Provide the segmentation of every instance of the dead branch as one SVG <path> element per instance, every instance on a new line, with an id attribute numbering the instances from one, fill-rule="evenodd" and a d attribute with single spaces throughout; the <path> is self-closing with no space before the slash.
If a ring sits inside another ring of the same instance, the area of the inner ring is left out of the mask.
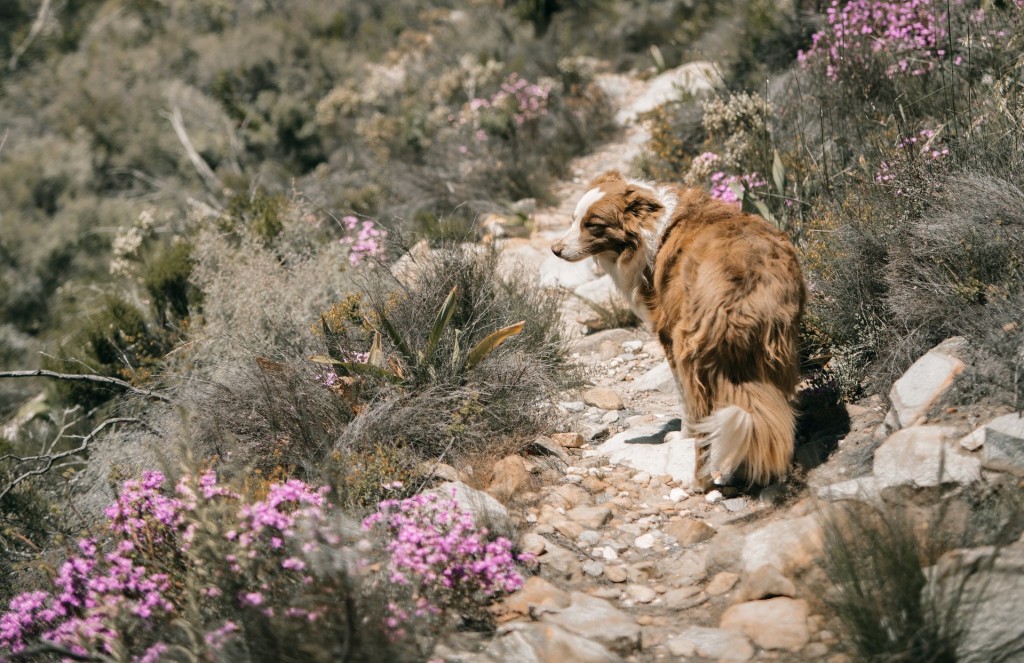
<path id="1" fill-rule="evenodd" d="M 56 461 L 85 451 L 92 440 L 107 427 L 119 424 L 137 424 L 146 425 L 140 419 L 128 417 L 109 418 L 102 422 L 85 436 L 66 436 L 70 437 L 80 437 L 80 444 L 75 448 L 55 453 L 53 451 L 59 441 L 65 438 L 65 434 L 70 427 L 77 423 L 80 419 L 65 424 L 51 442 L 45 453 L 35 456 L 20 457 L 10 454 L 0 457 L 0 462 L 11 460 L 16 461 L 19 465 L 25 463 L 43 463 L 40 467 L 24 472 L 10 482 L 0 493 L 0 501 L 19 484 L 29 478 L 47 473 Z"/>
<path id="2" fill-rule="evenodd" d="M 163 114 L 170 122 L 180 142 L 184 148 L 188 157 L 196 170 L 207 186 L 213 193 L 220 195 L 225 188 L 223 184 L 211 168 L 195 148 L 190 139 L 185 128 L 181 110 L 176 104 L 170 114 Z"/>
<path id="3" fill-rule="evenodd" d="M 40 8 L 27 36 L 20 46 L 15 50 L 10 59 L 8 64 L 9 70 L 14 71 L 17 67 L 18 62 L 41 32 L 44 26 L 49 10 L 51 4 L 51 0 L 43 0 L 41 4 Z"/>
<path id="4" fill-rule="evenodd" d="M 43 369 L 12 371 L 0 371 L 0 378 L 14 378 L 47 377 L 61 380 L 84 381 L 116 386 L 120 387 L 133 393 L 164 402 L 171 402 L 171 398 L 163 394 L 135 386 L 125 381 L 111 377 L 92 374 L 65 374 Z"/>

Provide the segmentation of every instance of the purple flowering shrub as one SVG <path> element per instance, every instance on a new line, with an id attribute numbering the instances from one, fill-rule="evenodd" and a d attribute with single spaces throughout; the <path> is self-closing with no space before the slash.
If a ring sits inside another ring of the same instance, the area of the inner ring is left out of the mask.
<path id="1" fill-rule="evenodd" d="M 338 651 L 413 652 L 425 623 L 517 589 L 522 583 L 508 540 L 491 540 L 454 501 L 423 495 L 401 502 L 387 501 L 363 525 L 389 537 L 379 548 L 353 528 L 344 531 L 324 489 L 315 490 L 297 479 L 269 486 L 263 499 L 247 499 L 219 483 L 215 472 L 207 471 L 197 477 L 184 476 L 170 492 L 161 472 L 146 472 L 141 479 L 126 482 L 116 502 L 106 510 L 107 522 L 102 535 L 82 539 L 54 577 L 50 591 L 36 590 L 17 595 L 0 618 L 0 650 L 12 653 L 70 651 L 79 656 L 111 656 L 119 660 L 156 661 L 173 652 L 186 652 L 200 660 L 273 660 L 304 654 L 311 660 L 333 660 Z"/>
<path id="2" fill-rule="evenodd" d="M 356 216 L 346 215 L 341 220 L 347 234 L 338 241 L 349 250 L 349 262 L 354 266 L 358 266 L 366 259 L 382 256 L 384 247 L 384 242 L 387 236 L 387 230 L 381 227 L 373 219 L 365 219 L 361 221 Z"/>
<path id="3" fill-rule="evenodd" d="M 382 533 L 389 556 L 385 578 L 387 582 L 412 589 L 412 607 L 389 603 L 386 625 L 399 634 L 412 613 L 416 617 L 438 616 L 454 610 L 464 615 L 476 616 L 481 606 L 498 596 L 516 591 L 524 581 L 515 563 L 531 561 L 528 555 L 514 555 L 510 541 L 501 536 L 489 541 L 487 528 L 477 528 L 472 513 L 463 509 L 454 498 L 444 498 L 434 493 L 420 494 L 401 500 L 391 499 L 381 502 L 377 512 L 364 519 L 363 530 Z"/>

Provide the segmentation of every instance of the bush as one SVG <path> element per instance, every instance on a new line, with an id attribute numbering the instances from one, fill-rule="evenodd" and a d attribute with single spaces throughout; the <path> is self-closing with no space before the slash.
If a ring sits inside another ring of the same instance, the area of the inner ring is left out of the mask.
<path id="1" fill-rule="evenodd" d="M 107 656 L 145 660 L 186 657 L 190 659 L 244 661 L 424 660 L 438 628 L 459 611 L 478 610 L 480 603 L 516 589 L 522 584 L 508 540 L 491 538 L 457 502 L 424 495 L 409 500 L 385 502 L 363 525 L 366 532 L 381 522 L 382 547 L 335 512 L 324 493 L 295 480 L 267 485 L 261 496 L 240 494 L 220 483 L 213 470 L 180 479 L 171 493 L 161 472 L 146 472 L 140 480 L 125 481 L 117 501 L 107 509 L 104 537 L 80 539 L 77 552 L 62 564 L 50 592 L 38 590 L 17 595 L 0 621 L 0 647 L 14 654 L 58 657 L 63 647 L 79 656 Z M 398 606 L 416 606 L 409 612 Z"/>
<path id="2" fill-rule="evenodd" d="M 990 546 L 987 563 L 991 564 L 1000 547 L 1016 540 L 1024 526 L 1024 504 L 1012 480 L 988 486 L 977 486 L 938 495 L 930 514 L 916 515 L 912 505 L 883 502 L 873 507 L 861 502 L 844 503 L 826 514 L 824 521 L 823 567 L 829 579 L 824 598 L 844 627 L 846 638 L 858 660 L 957 661 L 960 645 L 972 628 L 972 607 L 985 600 L 986 582 L 972 582 L 967 568 L 951 569 L 937 564 L 946 553 L 960 547 Z M 1002 651 L 990 660 L 1010 660 L 1014 652 Z M 939 566 L 947 580 L 939 581 Z"/>

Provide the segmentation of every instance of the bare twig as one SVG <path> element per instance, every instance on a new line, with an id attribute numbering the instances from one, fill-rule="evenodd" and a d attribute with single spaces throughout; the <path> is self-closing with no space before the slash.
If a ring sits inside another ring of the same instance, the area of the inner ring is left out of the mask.
<path id="1" fill-rule="evenodd" d="M 54 461 L 83 452 L 94 438 L 107 427 L 122 423 L 143 424 L 140 419 L 128 417 L 119 417 L 104 420 L 89 433 L 81 438 L 80 444 L 75 448 L 56 453 L 51 452 L 58 441 L 64 438 L 64 432 L 78 420 L 64 425 L 49 447 L 50 453 L 37 456 L 19 457 L 10 454 L 0 457 L 0 461 L 14 460 L 20 463 L 35 462 L 42 462 L 42 466 L 25 472 L 14 479 L 0 492 L 0 501 L 13 489 L 27 478 L 44 474 L 50 470 Z"/>
<path id="2" fill-rule="evenodd" d="M 65 374 L 43 369 L 12 371 L 0 371 L 0 378 L 15 378 L 48 377 L 60 380 L 85 381 L 116 386 L 120 387 L 133 393 L 166 402 L 171 402 L 171 398 L 163 394 L 135 386 L 125 381 L 111 377 L 92 374 Z"/>
<path id="3" fill-rule="evenodd" d="M 225 187 L 209 165 L 201 156 L 192 143 L 187 133 L 180 108 L 175 104 L 170 114 L 163 114 L 170 122 L 189 159 L 211 192 L 220 195 Z"/>
<path id="4" fill-rule="evenodd" d="M 20 46 L 16 48 L 9 61 L 8 66 L 11 71 L 17 69 L 18 61 L 28 49 L 41 32 L 44 26 L 49 10 L 51 4 L 51 0 L 42 0 L 40 8 L 27 36 Z"/>

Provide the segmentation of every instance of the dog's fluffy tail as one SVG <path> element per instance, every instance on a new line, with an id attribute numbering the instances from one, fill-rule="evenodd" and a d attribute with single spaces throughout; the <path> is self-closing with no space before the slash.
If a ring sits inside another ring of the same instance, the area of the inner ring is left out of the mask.
<path id="1" fill-rule="evenodd" d="M 715 401 L 722 405 L 703 421 L 690 425 L 691 431 L 708 435 L 706 442 L 710 447 L 708 460 L 711 469 L 717 469 L 728 475 L 738 471 L 752 484 L 766 484 L 787 474 L 794 447 L 795 416 L 785 393 L 774 385 L 764 382 L 733 383 L 722 379 L 717 386 Z"/>

